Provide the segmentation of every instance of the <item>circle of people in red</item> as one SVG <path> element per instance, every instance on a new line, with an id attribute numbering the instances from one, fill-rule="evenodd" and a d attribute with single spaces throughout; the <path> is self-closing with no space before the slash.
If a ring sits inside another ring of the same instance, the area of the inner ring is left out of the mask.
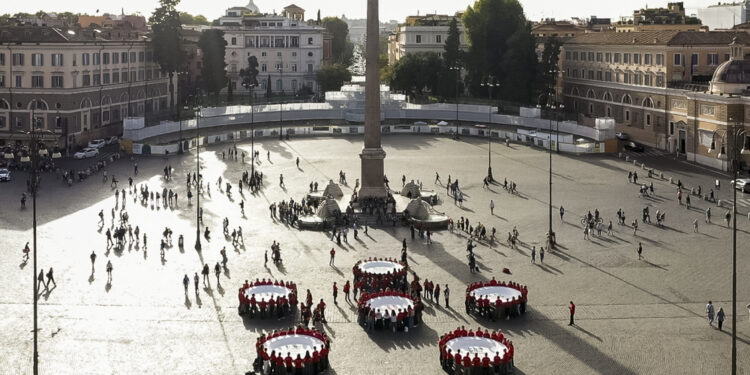
<path id="1" fill-rule="evenodd" d="M 393 331 L 407 331 L 420 324 L 423 307 L 420 301 L 415 301 L 412 295 L 402 292 L 386 290 L 382 290 L 378 292 L 364 292 L 360 297 L 358 304 L 358 320 L 359 324 L 365 326 L 366 330 L 370 332 L 376 329 L 393 329 Z M 372 309 L 367 302 L 375 298 L 388 296 L 405 298 L 411 300 L 413 305 L 404 309 L 400 308 L 396 310 L 380 309 Z"/>
<path id="2" fill-rule="evenodd" d="M 467 314 L 481 316 L 495 321 L 503 317 L 508 319 L 512 316 L 518 316 L 525 313 L 527 300 L 528 290 L 525 286 L 512 282 L 498 281 L 493 277 L 491 281 L 473 283 L 468 286 L 466 290 L 466 294 L 465 305 Z M 471 292 L 479 288 L 497 286 L 512 288 L 522 293 L 520 298 L 513 297 L 511 301 L 505 302 L 498 297 L 493 301 L 486 296 L 474 296 Z"/>
<path id="3" fill-rule="evenodd" d="M 386 289 L 406 291 L 407 284 L 406 280 L 407 270 L 408 267 L 403 263 L 395 259 L 383 258 L 370 258 L 359 261 L 353 266 L 354 282 L 355 289 L 363 292 L 373 292 Z M 379 261 L 396 263 L 402 266 L 401 270 L 394 272 L 390 272 L 383 274 L 370 273 L 363 270 L 359 267 L 363 262 Z"/>
<path id="4" fill-rule="evenodd" d="M 503 333 L 499 331 L 484 331 L 480 328 L 475 332 L 467 330 L 462 326 L 451 332 L 449 332 L 441 336 L 439 340 L 440 358 L 442 368 L 449 373 L 454 374 L 479 374 L 482 368 L 482 374 L 507 374 L 512 372 L 513 364 L 514 347 L 511 341 L 504 337 Z M 455 352 L 446 347 L 451 340 L 463 337 L 484 337 L 502 343 L 507 349 L 503 353 L 497 352 L 491 357 L 487 352 L 482 358 L 476 352 L 472 357 L 471 353 L 462 353 L 460 349 Z"/>
<path id="5" fill-rule="evenodd" d="M 295 283 L 289 282 L 268 280 L 264 279 L 260 280 L 256 278 L 254 282 L 250 283 L 246 279 L 243 286 L 239 288 L 239 311 L 240 315 L 247 314 L 252 318 L 259 314 L 261 318 L 277 316 L 276 317 L 280 318 L 290 313 L 297 303 L 297 288 Z M 257 299 L 253 293 L 249 298 L 246 294 L 246 290 L 253 287 L 271 285 L 289 288 L 290 292 L 287 296 L 278 296 L 275 298 L 271 298 L 267 301 L 263 298 Z"/>
<path id="6" fill-rule="evenodd" d="M 324 332 L 314 329 L 309 329 L 300 325 L 296 327 L 292 327 L 286 330 L 274 331 L 268 334 L 263 334 L 256 340 L 256 349 L 257 357 L 254 363 L 254 368 L 256 372 L 261 372 L 265 374 L 316 374 L 325 371 L 329 365 L 328 356 L 330 349 L 330 340 Z M 311 351 L 307 350 L 304 356 L 298 354 L 294 359 L 290 353 L 277 353 L 274 349 L 269 353 L 264 345 L 267 341 L 286 335 L 302 335 L 314 337 L 322 341 L 323 345 L 320 347 L 314 346 Z"/>

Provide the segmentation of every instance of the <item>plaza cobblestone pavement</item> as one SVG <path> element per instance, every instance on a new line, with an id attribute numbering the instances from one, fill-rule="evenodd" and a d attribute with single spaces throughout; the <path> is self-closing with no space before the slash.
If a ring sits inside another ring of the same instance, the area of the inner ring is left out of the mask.
<path id="1" fill-rule="evenodd" d="M 326 332 L 332 337 L 331 374 L 440 374 L 437 346 L 438 336 L 460 325 L 501 329 L 516 345 L 516 374 L 728 374 L 731 343 L 731 232 L 723 223 L 724 208 L 694 198 L 692 211 L 677 205 L 675 186 L 611 155 L 554 155 L 553 221 L 561 250 L 547 254 L 543 263 L 530 264 L 530 246 L 543 246 L 548 224 L 548 156 L 543 150 L 520 145 L 492 145 L 494 178 L 517 182 L 520 195 L 510 195 L 498 185 L 481 189 L 487 161 L 487 140 L 412 136 L 384 136 L 385 168 L 393 188 L 400 188 L 402 174 L 438 192 L 443 202 L 435 208 L 455 219 L 463 216 L 498 229 L 498 240 L 490 245 L 483 243 L 475 250 L 482 272 L 471 274 L 466 264 L 466 234 L 435 232 L 432 244 L 410 239 L 408 227 L 371 228 L 369 234 L 338 247 L 324 233 L 297 231 L 269 218 L 270 203 L 303 196 L 312 180 L 323 186 L 343 169 L 351 186 L 359 175 L 360 138 L 302 138 L 289 141 L 264 140 L 256 143 L 266 186 L 260 193 L 239 195 L 235 184 L 250 165 L 222 159 L 220 151 L 229 145 L 215 145 L 202 152 L 204 178 L 212 183 L 211 196 L 203 197 L 204 219 L 214 235 L 200 254 L 195 251 L 195 205 L 187 204 L 184 173 L 195 170 L 195 155 L 137 157 L 140 172 L 134 183 L 175 189 L 181 199 L 176 209 L 142 207 L 129 196 L 126 206 L 132 224 L 148 234 L 148 248 L 128 246 L 121 252 L 107 251 L 105 235 L 97 232 L 98 212 L 103 209 L 108 227 L 115 193 L 98 175 L 70 187 L 46 173 L 38 200 L 39 269 L 54 267 L 57 287 L 42 293 L 39 302 L 39 345 L 41 374 L 240 374 L 251 369 L 255 340 L 261 332 L 294 324 L 291 319 L 243 320 L 237 313 L 237 288 L 247 279 L 268 277 L 296 281 L 301 295 L 310 288 L 315 299 L 324 298 L 328 304 Z M 410 267 L 422 277 L 451 287 L 451 309 L 426 302 L 424 325 L 408 333 L 377 332 L 369 335 L 357 325 L 355 309 L 340 296 L 338 306 L 332 304 L 331 285 L 351 280 L 353 263 L 370 256 L 398 257 L 402 238 L 408 238 Z M 30 374 L 32 355 L 32 265 L 21 261 L 21 249 L 31 238 L 31 208 L 18 209 L 26 174 L 18 172 L 13 182 L 0 185 L 0 250 L 4 261 L 0 265 L 0 373 Z M 465 285 L 494 277 L 528 285 L 530 310 L 523 318 L 491 323 L 468 316 L 462 309 Z M 740 373 L 750 374 L 749 261 L 750 221 L 744 216 L 738 217 L 738 354 Z M 664 228 L 642 223 L 636 237 L 629 226 L 615 225 L 615 234 L 584 240 L 580 217 L 598 207 L 604 218 L 616 222 L 616 209 L 624 208 L 628 223 L 639 216 L 644 205 L 667 213 Z M 726 176 L 666 156 L 649 154 L 635 157 L 690 187 L 701 185 L 706 192 L 721 177 L 720 199 L 732 194 Z M 219 250 L 226 245 L 229 262 L 218 286 L 212 271 L 210 288 L 183 293 L 182 278 L 220 260 Z M 163 262 L 157 250 L 164 226 L 185 237 L 185 249 L 169 248 Z M 455 205 L 442 186 L 433 183 L 436 170 L 444 181 L 458 178 L 466 198 L 463 208 Z M 704 311 L 708 299 L 728 313 L 723 332 L 708 326 Z M 242 225 L 245 246 L 235 250 L 221 234 L 221 220 L 228 216 L 231 228 Z M 627 183 L 627 172 L 636 170 L 644 183 L 654 182 L 656 197 L 639 199 L 637 185 Z M 284 267 L 263 266 L 263 254 L 275 239 L 281 243 Z M 132 162 L 125 157 L 106 169 L 125 186 L 132 171 Z M 518 249 L 507 248 L 504 240 L 515 225 L 523 242 Z M 216 188 L 217 177 L 233 182 L 233 202 Z M 569 300 L 577 303 L 576 326 L 567 326 Z M 163 181 L 160 171 L 169 163 L 176 169 L 173 181 Z M 108 286 L 104 269 L 108 258 L 114 264 L 113 281 Z M 336 247 L 336 267 L 327 266 L 330 247 Z M 703 223 L 705 208 L 712 207 L 714 224 Z M 238 199 L 245 199 L 246 219 L 239 214 Z M 643 242 L 645 260 L 637 260 L 636 247 Z M 89 256 L 92 250 L 99 254 L 92 274 Z M 89 161 L 65 161 L 66 165 L 85 166 Z M 495 216 L 489 213 L 489 199 L 496 201 Z M 559 204 L 566 208 L 565 221 L 559 220 Z M 692 221 L 699 219 L 699 233 L 693 233 Z M 283 172 L 287 188 L 277 185 Z M 250 144 L 237 146 L 249 154 Z M 513 275 L 500 272 L 507 266 Z"/>

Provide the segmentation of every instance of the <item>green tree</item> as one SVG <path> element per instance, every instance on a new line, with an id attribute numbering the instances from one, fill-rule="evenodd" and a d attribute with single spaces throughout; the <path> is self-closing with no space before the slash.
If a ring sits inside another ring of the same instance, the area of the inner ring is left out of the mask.
<path id="1" fill-rule="evenodd" d="M 212 23 L 211 22 L 207 20 L 207 19 L 204 15 L 200 15 L 200 14 L 193 17 L 194 24 L 201 25 L 209 25 Z"/>
<path id="2" fill-rule="evenodd" d="M 184 25 L 210 25 L 210 22 L 206 18 L 206 17 L 202 15 L 198 15 L 194 16 L 186 12 L 180 12 L 179 14 L 181 23 Z"/>
<path id="3" fill-rule="evenodd" d="M 529 22 L 525 28 L 517 30 L 508 40 L 507 45 L 508 51 L 504 54 L 501 68 L 503 72 L 507 73 L 502 82 L 500 90 L 504 97 L 509 98 L 514 101 L 529 103 L 533 102 L 533 89 L 536 75 L 537 57 L 535 50 L 535 39 L 531 33 L 531 26 Z"/>
<path id="4" fill-rule="evenodd" d="M 458 66 L 461 57 L 460 42 L 460 33 L 458 26 L 457 19 L 454 17 L 451 21 L 449 28 L 449 32 L 444 45 L 445 52 L 443 55 L 444 60 L 447 67 L 453 67 Z"/>
<path id="5" fill-rule="evenodd" d="M 248 69 L 241 69 L 239 74 L 242 79 L 242 86 L 247 89 L 251 96 L 252 94 L 252 89 L 259 85 L 257 77 L 259 73 L 258 69 L 258 62 L 257 57 L 253 55 L 248 57 Z"/>
<path id="6" fill-rule="evenodd" d="M 348 66 L 350 65 L 353 57 L 353 49 L 354 47 L 349 38 L 349 32 L 348 25 L 344 21 L 337 17 L 325 17 L 321 22 L 328 32 L 332 34 L 332 56 L 335 63 L 339 63 Z"/>
<path id="7" fill-rule="evenodd" d="M 184 67 L 186 63 L 186 54 L 182 47 L 181 26 L 179 14 L 176 9 L 176 7 L 180 0 L 160 0 L 160 7 L 156 8 L 149 20 L 152 29 L 151 44 L 155 61 L 159 63 L 162 72 L 168 73 L 169 79 L 170 109 L 174 111 L 174 85 L 173 80 L 175 71 Z"/>
<path id="8" fill-rule="evenodd" d="M 542 58 L 538 65 L 538 70 L 537 74 L 538 80 L 538 90 L 543 94 L 544 100 L 541 104 L 547 103 L 547 88 L 554 85 L 556 80 L 559 61 L 559 57 L 561 49 L 563 43 L 559 38 L 552 36 L 545 41 Z"/>
<path id="9" fill-rule="evenodd" d="M 347 67 L 341 64 L 326 64 L 317 73 L 316 78 L 321 92 L 336 91 L 340 90 L 344 83 L 351 80 L 352 76 Z"/>
<path id="10" fill-rule="evenodd" d="M 468 76 L 471 92 L 478 94 L 482 89 L 480 84 L 490 76 L 497 77 L 502 85 L 502 96 L 517 99 L 513 87 L 506 84 L 506 79 L 528 76 L 522 72 L 529 68 L 512 62 L 505 58 L 506 53 L 518 56 L 526 56 L 528 52 L 533 52 L 533 44 L 530 51 L 513 51 L 512 48 L 529 48 L 527 44 L 521 43 L 521 39 L 527 40 L 520 35 L 514 35 L 518 32 L 530 34 L 526 26 L 527 22 L 521 5 L 518 0 L 476 0 L 473 6 L 468 7 L 463 16 L 463 22 L 470 49 L 464 60 L 465 66 L 468 70 Z M 516 40 L 512 46 L 508 44 L 512 36 L 516 36 Z M 505 70 L 511 67 L 522 71 Z"/>
<path id="11" fill-rule="evenodd" d="M 443 62 L 437 53 L 430 52 L 426 53 L 412 53 L 406 55 L 391 66 L 390 73 L 388 77 L 388 81 L 392 89 L 403 92 L 411 96 L 422 96 L 428 90 L 434 93 L 438 91 L 441 72 L 443 69 Z"/>
<path id="12" fill-rule="evenodd" d="M 216 29 L 209 29 L 202 32 L 199 39 L 199 46 L 203 54 L 200 83 L 203 90 L 207 93 L 211 93 L 218 94 L 227 84 L 226 72 L 225 70 L 226 64 L 224 60 L 225 56 L 225 50 L 227 43 L 224 37 L 223 31 Z"/>

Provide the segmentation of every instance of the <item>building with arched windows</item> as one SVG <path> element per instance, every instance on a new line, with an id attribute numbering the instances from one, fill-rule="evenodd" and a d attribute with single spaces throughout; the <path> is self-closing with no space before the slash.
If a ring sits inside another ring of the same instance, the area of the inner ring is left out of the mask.
<path id="1" fill-rule="evenodd" d="M 153 58 L 146 35 L 133 29 L 101 28 L 96 27 L 72 29 L 28 25 L 0 27 L 0 145 L 18 139 L 20 132 L 30 130 L 33 122 L 39 128 L 58 133 L 57 145 L 70 151 L 92 139 L 122 134 L 122 120 L 128 116 L 158 116 L 169 107 L 168 79 Z"/>

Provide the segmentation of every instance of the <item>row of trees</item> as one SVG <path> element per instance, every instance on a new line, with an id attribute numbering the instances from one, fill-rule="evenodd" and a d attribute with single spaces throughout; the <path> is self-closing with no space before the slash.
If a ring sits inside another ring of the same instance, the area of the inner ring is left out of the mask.
<path id="1" fill-rule="evenodd" d="M 463 91 L 463 84 L 472 96 L 488 96 L 488 89 L 483 83 L 500 84 L 499 89 L 492 91 L 493 96 L 507 100 L 534 104 L 539 92 L 546 92 L 545 88 L 555 76 L 548 71 L 557 66 L 561 42 L 553 38 L 547 42 L 541 64 L 537 59 L 535 48 L 536 41 L 531 32 L 531 25 L 525 18 L 521 4 L 516 0 L 477 0 L 473 6 L 468 7 L 462 19 L 469 47 L 466 52 L 460 49 L 460 35 L 457 19 L 452 20 L 442 57 L 434 53 L 410 54 L 401 59 L 388 69 L 385 79 L 393 89 L 415 96 L 422 96 L 426 91 L 445 100 L 454 97 L 457 91 Z M 459 69 L 466 73 L 462 83 L 457 79 Z"/>

